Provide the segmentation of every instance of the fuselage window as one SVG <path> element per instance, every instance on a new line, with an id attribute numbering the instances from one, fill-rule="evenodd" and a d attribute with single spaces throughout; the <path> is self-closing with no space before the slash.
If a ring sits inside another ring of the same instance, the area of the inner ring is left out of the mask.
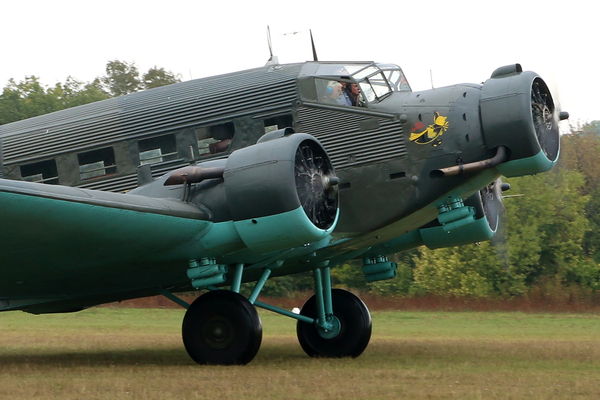
<path id="1" fill-rule="evenodd" d="M 283 129 L 289 127 L 293 128 L 293 119 L 292 115 L 285 115 L 281 116 L 270 118 L 264 120 L 265 134 L 279 129 Z"/>
<path id="2" fill-rule="evenodd" d="M 230 146 L 235 132 L 235 128 L 232 122 L 200 128 L 195 129 L 198 142 L 198 148 L 201 157 L 226 152 Z"/>
<path id="3" fill-rule="evenodd" d="M 114 149 L 110 147 L 100 149 L 78 154 L 78 158 L 80 177 L 81 180 L 90 179 L 96 177 L 117 173 L 117 169 L 115 160 Z"/>
<path id="4" fill-rule="evenodd" d="M 147 164 L 152 164 L 159 163 L 176 159 L 178 155 L 177 150 L 175 136 L 171 134 L 138 141 L 138 145 L 140 161 L 140 165 Z"/>
<path id="5" fill-rule="evenodd" d="M 26 181 L 35 182 L 45 183 L 50 184 L 58 184 L 59 180 L 57 170 L 56 162 L 53 158 L 52 160 L 48 160 L 30 164 L 20 166 L 20 170 L 22 179 Z"/>

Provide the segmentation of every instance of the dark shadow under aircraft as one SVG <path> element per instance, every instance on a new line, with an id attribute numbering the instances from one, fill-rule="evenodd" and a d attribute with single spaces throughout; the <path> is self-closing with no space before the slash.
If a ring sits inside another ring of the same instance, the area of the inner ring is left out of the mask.
<path id="1" fill-rule="evenodd" d="M 395 277 L 396 266 L 386 256 L 423 245 L 433 248 L 461 245 L 490 239 L 498 229 L 503 188 L 500 178 L 539 173 L 552 169 L 560 153 L 558 122 L 569 115 L 557 109 L 546 84 L 536 73 L 522 71 L 520 64 L 498 68 L 484 84 L 462 84 L 413 93 L 399 66 L 369 62 L 311 62 L 281 65 L 271 61 L 265 67 L 171 85 L 0 126 L 0 309 L 42 313 L 72 312 L 107 302 L 163 294 L 187 308 L 183 323 L 183 342 L 192 359 L 201 364 L 245 364 L 252 360 L 261 345 L 262 329 L 256 306 L 296 319 L 298 338 L 307 355 L 323 357 L 359 356 L 367 346 L 371 335 L 371 317 L 365 304 L 350 292 L 331 288 L 330 269 L 350 259 L 362 260 L 365 279 L 371 282 Z M 315 293 L 297 314 L 256 300 L 268 278 L 312 270 Z M 190 306 L 174 293 L 207 288 Z M 239 294 L 241 282 L 257 282 L 248 299 Z"/>

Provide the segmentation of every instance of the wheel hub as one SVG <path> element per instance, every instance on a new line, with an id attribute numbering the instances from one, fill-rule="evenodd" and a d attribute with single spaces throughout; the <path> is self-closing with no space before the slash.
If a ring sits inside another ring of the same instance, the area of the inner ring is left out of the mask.
<path id="1" fill-rule="evenodd" d="M 224 349 L 231 345 L 233 338 L 233 333 L 234 329 L 230 321 L 226 319 L 218 317 L 215 317 L 207 321 L 203 329 L 203 336 L 207 345 L 214 349 Z"/>
<path id="2" fill-rule="evenodd" d="M 324 324 L 317 324 L 318 331 L 319 335 L 325 339 L 332 339 L 336 337 L 340 333 L 341 329 L 341 324 L 338 318 L 333 316 L 327 320 Z"/>

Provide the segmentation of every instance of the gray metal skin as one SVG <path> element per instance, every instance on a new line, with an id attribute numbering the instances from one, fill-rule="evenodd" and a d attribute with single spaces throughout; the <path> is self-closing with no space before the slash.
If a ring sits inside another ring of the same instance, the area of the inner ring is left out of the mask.
<path id="1" fill-rule="evenodd" d="M 136 168 L 139 164 L 138 140 L 173 133 L 176 137 L 178 158 L 152 166 L 152 175 L 156 177 L 192 163 L 208 167 L 222 166 L 229 154 L 257 142 L 265 134 L 264 121 L 291 122 L 295 131 L 310 134 L 317 138 L 328 152 L 340 182 L 340 217 L 334 232 L 335 246 L 321 247 L 315 255 L 300 252 L 278 257 L 286 259 L 284 265 L 273 270 L 273 276 L 314 269 L 314 261 L 329 260 L 331 265 L 351 258 L 375 255 L 382 244 L 428 223 L 437 217 L 436 200 L 471 180 L 473 175 L 458 175 L 441 179 L 433 176 L 432 171 L 451 166 L 488 159 L 495 155 L 496 149 L 486 145 L 480 112 L 480 103 L 483 85 L 464 84 L 420 92 L 397 91 L 364 107 L 346 107 L 324 104 L 318 100 L 313 81 L 317 68 L 328 63 L 310 62 L 301 64 L 271 66 L 172 85 L 9 124 L 0 127 L 0 178 L 20 179 L 19 165 L 56 158 L 60 185 L 114 191 L 132 190 L 136 185 Z M 111 301 L 154 294 L 154 287 L 171 282 L 172 291 L 188 290 L 190 286 L 185 282 L 185 266 L 166 265 L 142 283 L 139 274 L 120 270 L 122 282 L 135 282 L 135 290 L 108 294 L 99 294 L 65 302 L 76 308 Z M 114 146 L 118 174 L 83 181 L 79 179 L 77 153 L 109 146 Z M 232 122 L 235 131 L 229 151 L 200 158 L 194 129 Z M 225 193 L 222 181 L 207 181 L 195 186 L 192 201 L 210 209 L 212 222 L 226 221 L 232 217 L 223 204 Z M 411 132 L 431 126 L 440 114 L 448 121 L 447 128 L 435 143 L 418 144 L 410 140 Z M 164 187 L 162 178 L 133 192 L 152 197 L 182 198 L 184 189 Z M 244 259 L 248 266 L 244 281 L 256 280 L 269 259 Z M 248 256 L 242 251 L 219 258 L 218 263 L 233 264 Z M 461 191 L 464 199 L 480 187 Z M 346 76 L 331 76 L 331 80 L 346 80 Z M 489 175 L 488 184 L 500 174 Z M 261 185 L 261 178 L 257 176 L 256 184 Z"/>

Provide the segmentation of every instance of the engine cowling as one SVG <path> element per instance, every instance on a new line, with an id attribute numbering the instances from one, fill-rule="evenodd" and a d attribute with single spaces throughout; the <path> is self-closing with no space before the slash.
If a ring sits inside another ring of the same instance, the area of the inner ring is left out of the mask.
<path id="1" fill-rule="evenodd" d="M 224 179 L 227 202 L 236 230 L 246 246 L 253 251 L 261 254 L 314 242 L 323 239 L 333 231 L 337 222 L 338 210 L 337 178 L 327 153 L 317 139 L 307 134 L 297 133 L 291 135 L 289 129 L 278 135 L 272 135 L 256 144 L 233 152 L 226 162 Z"/>
<path id="2" fill-rule="evenodd" d="M 510 177 L 544 172 L 552 168 L 558 160 L 560 150 L 559 129 L 558 122 L 563 116 L 557 109 L 546 83 L 536 74 L 530 71 L 523 72 L 520 64 L 498 68 L 483 85 L 480 101 L 480 108 L 483 133 L 487 147 L 493 149 L 504 145 L 509 151 L 509 160 L 497 167 L 503 175 Z"/>

